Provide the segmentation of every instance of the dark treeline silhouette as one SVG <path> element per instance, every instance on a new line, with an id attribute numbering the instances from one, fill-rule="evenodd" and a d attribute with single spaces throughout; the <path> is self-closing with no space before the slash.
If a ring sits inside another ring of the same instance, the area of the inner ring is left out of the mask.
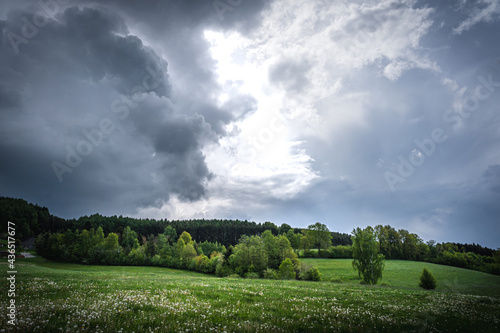
<path id="1" fill-rule="evenodd" d="M 2 223 L 0 232 L 6 233 L 7 224 L 2 222 L 11 221 L 16 223 L 17 238 L 21 240 L 47 232 L 52 233 L 63 233 L 67 230 L 80 231 L 101 228 L 105 234 L 113 233 L 122 234 L 124 229 L 128 226 L 140 236 L 155 235 L 162 233 L 165 227 L 172 226 L 179 235 L 184 231 L 188 232 L 196 242 L 217 242 L 225 246 L 236 245 L 243 234 L 249 236 L 262 234 L 265 230 L 270 230 L 274 235 L 283 234 L 293 228 L 285 223 L 280 227 L 270 222 L 258 223 L 245 220 L 209 219 L 176 220 L 170 221 L 163 219 L 159 220 L 151 219 L 141 219 L 119 216 L 103 216 L 99 214 L 94 214 L 90 216 L 83 216 L 77 219 L 64 219 L 51 215 L 46 207 L 31 204 L 22 199 L 17 199 L 5 197 L 0 197 L 0 219 Z M 333 245 L 351 245 L 350 235 L 344 233 L 332 232 Z M 300 233 L 303 229 L 297 228 L 293 232 Z"/>

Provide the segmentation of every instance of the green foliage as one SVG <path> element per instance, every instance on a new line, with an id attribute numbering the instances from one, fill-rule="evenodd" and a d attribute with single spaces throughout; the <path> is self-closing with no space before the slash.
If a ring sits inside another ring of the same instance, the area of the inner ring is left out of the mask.
<path id="1" fill-rule="evenodd" d="M 256 279 L 260 278 L 259 274 L 255 272 L 247 272 L 244 277 L 248 279 Z"/>
<path id="2" fill-rule="evenodd" d="M 435 289 L 437 285 L 436 279 L 434 277 L 428 270 L 424 267 L 422 272 L 420 276 L 420 281 L 419 286 L 423 288 L 428 290 Z"/>
<path id="3" fill-rule="evenodd" d="M 171 226 L 169 225 L 167 226 L 166 226 L 163 233 L 169 243 L 174 243 L 177 238 L 177 233 L 175 229 Z"/>
<path id="4" fill-rule="evenodd" d="M 163 263 L 168 262 L 171 267 L 181 267 L 181 259 L 175 245 L 177 235 L 184 231 L 192 237 L 184 239 L 185 244 L 192 240 L 196 255 L 203 254 L 210 256 L 214 250 L 206 247 L 216 243 L 226 246 L 236 245 L 242 235 L 252 236 L 261 234 L 268 229 L 273 236 L 285 234 L 291 246 L 298 253 L 301 249 L 303 257 L 345 258 L 348 254 L 350 242 L 348 235 L 336 232 L 329 232 L 333 245 L 343 245 L 348 247 L 332 247 L 328 249 L 317 240 L 317 231 L 327 231 L 326 226 L 317 223 L 305 229 L 293 229 L 287 224 L 282 224 L 279 228 L 272 222 L 260 223 L 236 220 L 206 220 L 202 219 L 175 221 L 130 218 L 121 216 L 103 216 L 99 214 L 66 220 L 50 214 L 47 208 L 31 204 L 21 199 L 0 197 L 0 220 L 5 221 L 9 220 L 16 223 L 16 239 L 23 239 L 35 235 L 37 250 L 42 255 L 52 259 L 91 264 L 101 264 L 109 261 L 109 255 L 104 248 L 105 235 L 112 233 L 119 235 L 120 253 L 117 260 L 126 263 L 126 257 L 131 250 L 140 246 L 139 238 L 143 239 L 152 233 L 156 238 L 157 251 L 152 251 L 151 243 L 147 253 L 150 258 L 159 253 Z M 404 229 L 397 230 L 389 226 L 376 225 L 374 229 L 379 253 L 384 255 L 387 259 L 400 259 L 424 261 L 477 270 L 500 275 L 500 252 L 475 244 L 424 242 L 419 236 Z M 268 254 L 268 265 L 274 268 L 283 260 L 283 255 L 276 255 L 272 250 Z M 0 231 L 5 233 L 7 224 L 3 223 Z M 63 234 L 62 238 L 58 236 L 51 237 L 52 234 Z M 169 245 L 174 247 L 166 247 L 164 237 Z M 214 251 L 225 253 L 218 248 Z M 183 268 L 189 264 L 183 263 Z"/>
<path id="5" fill-rule="evenodd" d="M 182 240 L 186 245 L 194 243 L 193 242 L 192 237 L 188 232 L 184 231 L 179 237 L 179 239 L 183 239 Z"/>
<path id="6" fill-rule="evenodd" d="M 306 242 L 310 247 L 317 248 L 319 253 L 322 249 L 328 249 L 331 245 L 332 236 L 327 226 L 318 222 L 308 226 L 307 230 L 305 230 Z"/>
<path id="7" fill-rule="evenodd" d="M 287 234 L 291 229 L 293 233 L 293 228 L 289 225 L 285 223 L 283 223 L 278 229 L 278 234 L 281 235 Z"/>
<path id="8" fill-rule="evenodd" d="M 353 256 L 353 250 L 352 245 L 340 245 L 336 246 L 330 247 L 329 252 L 329 257 L 332 258 L 352 258 Z"/>
<path id="9" fill-rule="evenodd" d="M 269 268 L 268 268 L 264 271 L 263 276 L 266 279 L 272 279 L 276 280 L 279 279 L 279 276 L 277 271 L 273 269 Z"/>
<path id="10" fill-rule="evenodd" d="M 288 258 L 287 258 L 280 264 L 279 269 L 280 274 L 280 278 L 285 279 L 295 279 L 296 275 L 292 261 Z"/>
<path id="11" fill-rule="evenodd" d="M 299 272 L 299 277 L 301 280 L 320 281 L 322 277 L 322 274 L 316 266 L 311 266 L 313 267 L 308 267 L 304 269 L 301 269 L 300 274 Z"/>
<path id="12" fill-rule="evenodd" d="M 342 279 L 338 277 L 333 277 L 335 278 L 331 278 L 330 281 L 330 282 L 335 283 L 343 283 Z"/>
<path id="13" fill-rule="evenodd" d="M 295 233 L 293 229 L 290 229 L 286 234 L 286 236 L 289 241 L 292 248 L 298 251 L 301 247 L 301 234 L 299 234 Z"/>
<path id="14" fill-rule="evenodd" d="M 136 232 L 131 230 L 132 229 L 128 226 L 124 228 L 122 236 L 122 244 L 121 244 L 124 249 L 125 253 L 128 254 L 132 248 L 139 246 L 138 245 L 138 236 Z"/>
<path id="15" fill-rule="evenodd" d="M 105 251 L 109 251 L 118 250 L 120 246 L 119 247 L 118 239 L 118 235 L 114 233 L 109 233 L 105 240 L 103 247 Z"/>
<path id="16" fill-rule="evenodd" d="M 16 238 L 23 240 L 51 230 L 54 225 L 63 219 L 51 216 L 47 208 L 31 204 L 22 199 L 17 199 L 5 197 L 0 197 L 0 221 L 2 222 L 0 225 L 0 233 L 6 233 L 8 228 L 7 221 L 15 222 L 16 226 Z M 62 224 L 63 229 L 59 230 L 60 231 L 66 230 L 67 226 L 63 223 Z"/>
<path id="17" fill-rule="evenodd" d="M 157 239 L 156 243 L 158 252 L 161 252 L 165 247 L 169 246 L 169 243 L 166 236 L 163 234 L 159 234 L 157 238 Z"/>
<path id="18" fill-rule="evenodd" d="M 147 265 L 148 263 L 147 257 L 145 253 L 145 246 L 144 245 L 138 247 L 131 250 L 126 257 L 127 264 L 132 265 Z"/>
<path id="19" fill-rule="evenodd" d="M 181 267 L 188 268 L 189 264 L 190 264 L 191 260 L 197 256 L 197 252 L 194 248 L 192 241 L 190 244 L 184 245 L 180 253 L 181 265 Z"/>
<path id="20" fill-rule="evenodd" d="M 373 230 L 371 227 L 368 227 L 363 230 L 359 228 L 353 229 L 353 260 L 352 265 L 354 269 L 358 271 L 358 275 L 363 278 L 363 282 L 370 284 L 377 284 L 377 281 L 382 277 L 382 273 L 384 266 L 384 256 L 378 253 L 378 249 Z"/>
<path id="21" fill-rule="evenodd" d="M 228 275 L 227 278 L 234 279 L 239 279 L 242 277 L 238 274 L 230 274 L 232 275 Z"/>
<path id="22" fill-rule="evenodd" d="M 279 245 L 277 239 L 270 230 L 266 230 L 261 236 L 264 248 L 268 258 L 268 266 L 272 268 L 277 269 L 282 260 L 280 260 L 279 253 Z"/>
<path id="23" fill-rule="evenodd" d="M 218 263 L 216 267 L 215 274 L 219 277 L 226 277 L 235 274 L 233 269 L 228 265 L 223 265 L 222 263 Z"/>
<path id="24" fill-rule="evenodd" d="M 237 273 L 243 276 L 246 272 L 253 271 L 261 274 L 268 266 L 268 256 L 265 249 L 263 239 L 258 236 L 250 236 L 252 237 L 243 236 L 238 244 L 234 248 L 233 253 L 230 258 L 230 262 Z"/>
<path id="25" fill-rule="evenodd" d="M 227 251 L 226 250 L 225 246 L 217 242 L 213 243 L 212 242 L 204 241 L 198 245 L 201 250 L 204 254 L 208 256 L 215 252 L 225 253 Z"/>
<path id="26" fill-rule="evenodd" d="M 495 263 L 500 264 L 500 248 L 496 250 L 493 254 L 493 256 Z"/>
<path id="27" fill-rule="evenodd" d="M 152 257 L 156 255 L 158 251 L 158 248 L 155 242 L 155 238 L 152 234 L 148 236 L 146 244 L 146 247 L 145 251 L 147 256 L 151 258 Z"/>

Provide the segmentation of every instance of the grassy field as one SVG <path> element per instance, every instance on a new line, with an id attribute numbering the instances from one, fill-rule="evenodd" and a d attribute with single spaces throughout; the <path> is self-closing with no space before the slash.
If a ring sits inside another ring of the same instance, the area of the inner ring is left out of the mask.
<path id="1" fill-rule="evenodd" d="M 438 291 L 423 291 L 418 289 L 418 276 L 424 264 L 416 262 L 387 261 L 383 282 L 388 282 L 390 286 L 361 286 L 356 274 L 350 267 L 350 260 L 308 259 L 303 260 L 318 265 L 326 281 L 317 282 L 256 280 L 221 278 L 192 272 L 154 267 L 119 267 L 89 266 L 54 263 L 40 258 L 16 260 L 17 275 L 16 280 L 16 313 L 18 321 L 16 326 L 8 325 L 5 310 L 0 321 L 3 330 L 21 332 L 431 332 L 498 332 L 500 328 L 500 277 L 451 267 L 425 264 L 438 280 Z M 8 300 L 7 293 L 3 291 L 0 306 L 6 310 Z M 0 283 L 2 290 L 9 289 L 5 278 Z M 328 282 L 332 278 L 340 278 L 344 283 Z M 0 267 L 7 271 L 6 262 L 3 258 Z"/>
<path id="2" fill-rule="evenodd" d="M 425 266 L 434 275 L 438 282 L 437 291 L 489 296 L 500 297 L 500 276 L 493 275 L 466 269 L 429 263 L 399 260 L 389 260 L 385 262 L 385 268 L 383 274 L 383 278 L 379 283 L 401 288 L 418 288 L 420 274 Z M 352 268 L 352 259 L 301 259 L 302 262 L 313 264 L 317 266 L 323 274 L 323 279 L 329 281 L 332 279 L 340 278 L 342 283 L 351 284 L 359 284 L 358 274 Z"/>

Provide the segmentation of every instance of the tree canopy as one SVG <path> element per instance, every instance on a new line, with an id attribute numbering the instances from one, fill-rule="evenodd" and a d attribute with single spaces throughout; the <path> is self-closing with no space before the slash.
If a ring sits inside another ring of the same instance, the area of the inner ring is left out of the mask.
<path id="1" fill-rule="evenodd" d="M 359 227 L 353 230 L 353 263 L 352 261 L 353 268 L 357 270 L 359 275 L 365 283 L 372 284 L 372 285 L 377 284 L 377 281 L 382 278 L 382 272 L 385 265 L 384 262 L 384 256 L 378 253 L 377 242 L 374 233 L 373 228 L 369 227 L 361 230 Z"/>

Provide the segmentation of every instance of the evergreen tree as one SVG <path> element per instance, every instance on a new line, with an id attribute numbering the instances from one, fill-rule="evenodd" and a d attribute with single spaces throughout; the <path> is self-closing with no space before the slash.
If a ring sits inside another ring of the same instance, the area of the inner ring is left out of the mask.
<path id="1" fill-rule="evenodd" d="M 150 234 L 147 239 L 145 252 L 148 257 L 152 257 L 157 254 L 158 249 L 156 244 L 154 235 Z"/>
<path id="2" fill-rule="evenodd" d="M 420 276 L 420 281 L 419 286 L 423 288 L 428 290 L 435 289 L 437 285 L 436 280 L 432 274 L 424 267 L 422 272 Z"/>

